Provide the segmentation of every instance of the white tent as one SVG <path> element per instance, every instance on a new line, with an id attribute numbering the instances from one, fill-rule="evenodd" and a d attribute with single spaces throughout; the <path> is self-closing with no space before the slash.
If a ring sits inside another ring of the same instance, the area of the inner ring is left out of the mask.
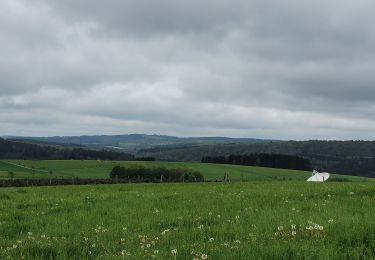
<path id="1" fill-rule="evenodd" d="M 325 172 L 320 173 L 320 172 L 314 170 L 313 173 L 313 175 L 306 181 L 311 182 L 323 182 L 328 180 L 330 176 L 330 174 Z"/>

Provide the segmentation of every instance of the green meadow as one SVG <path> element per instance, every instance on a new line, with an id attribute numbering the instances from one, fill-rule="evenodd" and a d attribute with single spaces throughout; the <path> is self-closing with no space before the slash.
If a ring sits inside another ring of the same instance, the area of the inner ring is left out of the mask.
<path id="1" fill-rule="evenodd" d="M 35 161 L 27 160 L 0 160 L 0 179 L 9 179 L 9 171 L 13 172 L 15 178 L 50 178 L 49 172 L 52 171 L 52 177 L 61 178 L 69 178 L 73 177 L 86 178 L 108 178 L 110 172 L 115 165 L 128 166 L 161 167 L 172 168 L 186 168 L 199 171 L 204 175 L 206 180 L 212 180 L 221 179 L 227 172 L 231 180 L 236 181 L 250 181 L 283 180 L 296 180 L 305 181 L 311 174 L 311 172 L 269 168 L 233 165 L 211 164 L 204 164 L 196 162 L 139 162 L 117 161 L 104 161 L 88 160 L 84 161 L 74 160 L 40 160 Z M 340 177 L 355 181 L 373 180 L 361 177 L 357 177 L 334 175 L 331 177 Z"/>
<path id="2" fill-rule="evenodd" d="M 54 177 L 107 178 L 114 165 L 130 166 L 141 165 L 147 167 L 188 168 L 201 171 L 207 180 L 216 180 L 228 173 L 233 182 L 227 183 L 214 182 L 204 183 L 146 184 L 131 184 L 13 188 L 0 188 L 0 259 L 371 259 L 375 258 L 375 184 L 372 179 L 344 176 L 349 182 L 306 183 L 310 172 L 241 166 L 191 163 L 145 162 L 76 161 L 43 161 L 1 160 L 0 165 L 0 176 L 4 179 L 9 178 L 9 170 L 15 174 L 14 178 L 49 178 L 51 170 Z"/>
<path id="3" fill-rule="evenodd" d="M 276 182 L 256 182 L 180 184 L 138 184 L 15 188 L 0 188 L 0 259 L 186 259 L 372 259 L 375 255 L 375 185 L 369 182 L 333 183 L 310 183 L 294 181 Z"/>

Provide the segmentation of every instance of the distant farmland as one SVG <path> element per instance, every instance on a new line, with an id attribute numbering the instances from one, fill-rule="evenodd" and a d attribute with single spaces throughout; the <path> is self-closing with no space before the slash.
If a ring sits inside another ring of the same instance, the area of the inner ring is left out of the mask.
<path id="1" fill-rule="evenodd" d="M 185 162 L 139 162 L 117 161 L 100 161 L 92 160 L 88 161 L 72 160 L 59 160 L 55 161 L 51 160 L 38 160 L 34 161 L 28 160 L 0 160 L 0 178 L 5 179 L 9 179 L 9 172 L 13 172 L 15 178 L 48 178 L 51 176 L 54 178 L 70 178 L 74 177 L 83 178 L 108 178 L 111 170 L 115 165 L 126 166 L 132 166 L 141 165 L 147 167 L 158 167 L 160 166 L 170 168 L 186 168 L 199 171 L 204 175 L 206 180 L 214 180 L 221 179 L 227 172 L 232 181 L 252 181 L 289 180 L 305 181 L 311 174 L 310 172 L 290 170 L 257 167 L 232 165 L 212 164 L 208 164 Z M 373 180 L 360 177 L 334 175 L 333 177 L 340 177 L 354 181 Z"/>

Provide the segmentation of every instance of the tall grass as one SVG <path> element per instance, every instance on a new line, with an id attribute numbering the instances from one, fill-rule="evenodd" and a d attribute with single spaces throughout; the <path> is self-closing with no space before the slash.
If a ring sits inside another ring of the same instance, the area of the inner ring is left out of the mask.
<path id="1" fill-rule="evenodd" d="M 375 186 L 372 182 L 341 183 L 268 182 L 249 182 L 245 183 L 163 184 L 148 184 L 46 187 L 32 188 L 12 188 L 0 189 L 0 258 L 27 259 L 137 259 L 145 258 L 168 259 L 292 259 L 356 259 L 373 258 L 375 254 Z"/>

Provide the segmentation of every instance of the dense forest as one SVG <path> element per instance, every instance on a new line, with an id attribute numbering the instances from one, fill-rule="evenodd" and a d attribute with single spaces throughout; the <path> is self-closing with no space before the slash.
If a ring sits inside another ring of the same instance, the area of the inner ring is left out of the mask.
<path id="1" fill-rule="evenodd" d="M 223 156 L 211 157 L 207 156 L 202 158 L 202 162 L 205 163 L 231 164 L 240 165 L 254 166 L 265 167 L 286 169 L 303 170 L 311 170 L 310 160 L 297 156 L 286 155 L 276 154 L 251 154 L 249 155 L 235 155 Z"/>
<path id="2" fill-rule="evenodd" d="M 88 160 L 94 159 L 109 160 L 133 160 L 134 156 L 130 154 L 123 153 L 103 150 L 92 150 L 80 148 L 64 148 L 52 146 L 43 145 L 39 145 L 27 143 L 12 141 L 5 140 L 0 138 L 0 158 L 3 159 L 65 159 Z"/>

